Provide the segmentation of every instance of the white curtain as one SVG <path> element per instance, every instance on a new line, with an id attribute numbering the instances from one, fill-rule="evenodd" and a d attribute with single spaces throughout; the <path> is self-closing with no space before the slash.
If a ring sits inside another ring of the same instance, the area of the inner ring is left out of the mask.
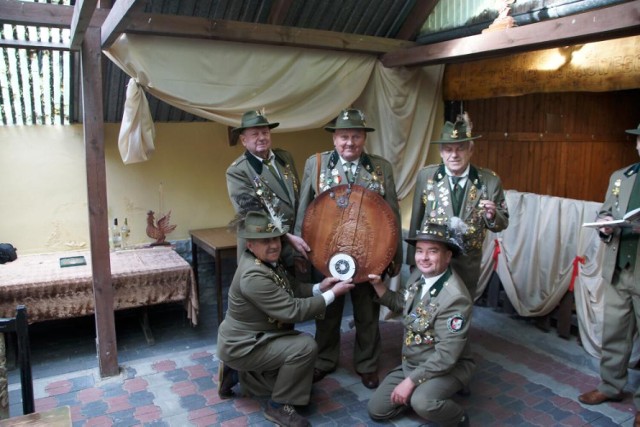
<path id="1" fill-rule="evenodd" d="M 342 109 L 353 105 L 364 109 L 368 124 L 377 129 L 369 135 L 368 150 L 385 157 L 393 164 L 399 198 L 406 196 L 426 158 L 429 140 L 434 124 L 436 105 L 440 100 L 443 66 L 408 69 L 385 69 L 375 56 L 332 51 L 205 40 L 124 34 L 104 53 L 131 77 L 119 141 L 122 160 L 127 164 L 146 160 L 153 151 L 153 127 L 144 90 L 171 105 L 193 114 L 230 126 L 238 126 L 243 112 L 264 107 L 270 120 L 282 123 L 274 132 L 320 128 L 333 119 Z"/>
<path id="2" fill-rule="evenodd" d="M 542 316 L 550 313 L 568 291 L 574 293 L 581 342 L 586 351 L 595 357 L 599 357 L 601 349 L 601 338 L 604 306 L 603 302 L 604 286 L 609 286 L 601 277 L 601 264 L 604 251 L 596 229 L 582 227 L 583 222 L 594 222 L 599 203 L 510 191 L 506 191 L 506 199 L 510 216 L 509 228 L 499 233 L 488 233 L 484 245 L 482 269 L 480 284 L 484 289 L 494 268 L 499 277 L 506 294 L 518 314 L 525 317 Z M 640 353 L 637 341 L 632 364 L 638 359 Z M 569 288 L 573 277 L 573 290 Z"/>

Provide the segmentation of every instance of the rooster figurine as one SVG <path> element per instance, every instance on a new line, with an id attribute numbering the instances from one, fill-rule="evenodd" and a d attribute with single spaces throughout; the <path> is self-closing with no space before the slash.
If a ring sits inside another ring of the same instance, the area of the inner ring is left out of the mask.
<path id="1" fill-rule="evenodd" d="M 170 220 L 171 210 L 165 215 L 161 217 L 155 223 L 154 211 L 149 210 L 147 214 L 147 225 L 146 230 L 147 236 L 157 240 L 151 244 L 152 246 L 161 245 L 168 245 L 169 243 L 165 242 L 166 235 L 172 232 L 176 227 L 176 225 L 170 225 Z"/>

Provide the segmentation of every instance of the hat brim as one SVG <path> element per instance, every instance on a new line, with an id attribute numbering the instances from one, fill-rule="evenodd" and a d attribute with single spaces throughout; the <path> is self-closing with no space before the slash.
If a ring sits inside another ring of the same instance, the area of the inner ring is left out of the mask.
<path id="1" fill-rule="evenodd" d="M 274 122 L 276 123 L 260 124 L 233 128 L 232 131 L 234 133 L 238 133 L 242 131 L 243 130 L 250 128 L 265 127 L 269 127 L 267 128 L 272 129 L 279 126 L 280 122 Z"/>
<path id="2" fill-rule="evenodd" d="M 326 126 L 324 129 L 327 131 L 334 133 L 336 130 L 345 129 L 356 129 L 363 130 L 366 132 L 374 132 L 375 130 L 374 128 L 358 126 L 340 127 Z"/>
<path id="3" fill-rule="evenodd" d="M 244 230 L 240 230 L 237 232 L 237 236 L 246 239 L 265 239 L 269 238 L 280 237 L 286 234 L 289 230 L 289 226 L 283 226 L 282 231 L 275 230 L 271 232 L 248 232 Z"/>
<path id="4" fill-rule="evenodd" d="M 630 129 L 625 131 L 626 133 L 636 135 L 640 135 L 640 128 L 636 128 L 638 129 Z"/>
<path id="5" fill-rule="evenodd" d="M 437 238 L 431 235 L 421 235 L 423 236 L 409 237 L 403 240 L 412 246 L 416 246 L 417 242 L 422 241 L 438 242 L 444 244 L 452 253 L 454 258 L 462 253 L 462 249 L 458 245 L 446 240 Z"/>
<path id="6" fill-rule="evenodd" d="M 480 135 L 478 136 L 471 137 L 465 138 L 446 140 L 442 140 L 432 141 L 432 143 L 437 144 L 453 144 L 463 142 L 470 141 L 481 138 L 482 136 Z"/>

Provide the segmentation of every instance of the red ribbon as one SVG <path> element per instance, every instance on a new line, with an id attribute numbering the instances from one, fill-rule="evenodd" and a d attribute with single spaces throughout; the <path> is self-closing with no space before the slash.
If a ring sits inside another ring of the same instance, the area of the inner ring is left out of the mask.
<path id="1" fill-rule="evenodd" d="M 494 250 L 492 257 L 494 262 L 493 266 L 493 270 L 496 271 L 497 270 L 498 260 L 498 255 L 499 255 L 501 251 L 498 239 L 495 239 L 494 242 L 495 243 Z"/>
<path id="2" fill-rule="evenodd" d="M 576 277 L 579 275 L 579 264 L 583 264 L 586 262 L 585 257 L 577 256 L 576 256 L 573 261 L 573 268 L 571 280 L 568 291 L 573 292 L 574 290 L 574 286 Z"/>

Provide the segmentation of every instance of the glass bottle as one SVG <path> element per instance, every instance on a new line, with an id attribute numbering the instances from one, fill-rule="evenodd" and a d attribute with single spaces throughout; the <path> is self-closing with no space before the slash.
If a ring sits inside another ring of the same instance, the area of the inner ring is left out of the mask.
<path id="1" fill-rule="evenodd" d="M 121 245 L 124 250 L 128 247 L 128 243 L 130 234 L 130 229 L 128 225 L 128 220 L 129 219 L 125 218 L 124 223 L 120 231 L 121 233 Z"/>
<path id="2" fill-rule="evenodd" d="M 118 226 L 118 219 L 114 217 L 114 223 L 112 229 L 112 236 L 113 250 L 117 250 L 122 248 L 122 238 L 120 229 Z"/>

